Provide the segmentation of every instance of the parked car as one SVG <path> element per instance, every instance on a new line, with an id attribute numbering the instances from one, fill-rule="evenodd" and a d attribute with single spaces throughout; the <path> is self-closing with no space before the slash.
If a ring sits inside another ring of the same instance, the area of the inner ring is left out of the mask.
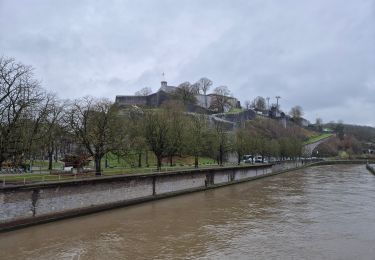
<path id="1" fill-rule="evenodd" d="M 242 159 L 244 160 L 241 160 L 245 163 L 253 163 L 253 156 L 251 155 L 244 155 Z"/>

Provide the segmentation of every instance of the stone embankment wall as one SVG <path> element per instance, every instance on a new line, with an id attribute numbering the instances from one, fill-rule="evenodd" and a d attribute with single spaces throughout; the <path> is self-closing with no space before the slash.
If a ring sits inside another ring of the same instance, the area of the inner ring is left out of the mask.
<path id="1" fill-rule="evenodd" d="M 0 188 L 0 231 L 32 224 L 40 223 L 62 218 L 74 216 L 102 210 L 180 194 L 223 186 L 276 174 L 302 166 L 302 162 L 288 162 L 283 164 L 230 167 L 211 169 L 201 169 L 166 173 L 144 174 L 121 176 L 105 177 L 71 181 L 7 187 Z"/>
<path id="2" fill-rule="evenodd" d="M 375 164 L 368 164 L 367 162 L 366 166 L 367 170 L 371 172 L 371 173 L 375 175 Z"/>
<path id="3" fill-rule="evenodd" d="M 255 111 L 248 109 L 250 110 L 246 110 L 239 113 L 225 113 L 215 114 L 215 116 L 224 120 L 229 121 L 234 123 L 238 126 L 240 126 L 242 122 L 248 121 L 249 120 L 253 120 L 255 119 L 257 115 Z"/>

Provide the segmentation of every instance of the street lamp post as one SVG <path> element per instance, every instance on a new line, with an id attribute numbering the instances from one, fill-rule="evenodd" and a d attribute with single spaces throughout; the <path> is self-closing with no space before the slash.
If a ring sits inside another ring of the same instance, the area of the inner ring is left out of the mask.
<path id="1" fill-rule="evenodd" d="M 279 106 L 278 102 L 281 97 L 282 96 L 278 96 L 274 97 L 277 99 L 277 110 Z"/>

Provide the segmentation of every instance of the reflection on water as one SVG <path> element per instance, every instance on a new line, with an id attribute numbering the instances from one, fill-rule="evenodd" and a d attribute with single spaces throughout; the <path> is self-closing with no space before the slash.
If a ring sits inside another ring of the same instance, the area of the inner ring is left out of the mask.
<path id="1" fill-rule="evenodd" d="M 152 259 L 308 259 L 375 259 L 375 177 L 367 172 L 364 166 L 321 166 L 236 185 L 152 202 L 77 218 L 65 220 L 0 234 L 0 259 Z"/>

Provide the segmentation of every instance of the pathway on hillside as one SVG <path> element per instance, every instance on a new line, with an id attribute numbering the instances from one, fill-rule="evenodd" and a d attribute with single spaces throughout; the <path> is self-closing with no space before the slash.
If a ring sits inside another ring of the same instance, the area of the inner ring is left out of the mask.
<path id="1" fill-rule="evenodd" d="M 219 122 L 223 124 L 226 124 L 228 126 L 229 130 L 231 130 L 235 129 L 236 125 L 236 123 L 230 121 L 217 116 L 216 114 L 211 114 L 213 115 L 209 115 L 210 119 L 214 121 L 215 122 Z"/>
<path id="2" fill-rule="evenodd" d="M 309 157 L 313 155 L 312 154 L 315 148 L 321 144 L 322 143 L 327 141 L 328 140 L 334 136 L 330 136 L 320 140 L 313 143 L 308 144 L 303 147 L 303 156 Z"/>

